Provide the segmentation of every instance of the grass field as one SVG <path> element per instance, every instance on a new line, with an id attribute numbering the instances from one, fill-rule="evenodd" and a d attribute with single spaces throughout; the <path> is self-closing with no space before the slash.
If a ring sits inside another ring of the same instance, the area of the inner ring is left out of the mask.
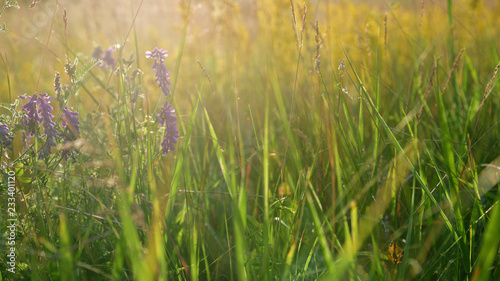
<path id="1" fill-rule="evenodd" d="M 0 194 L 0 280 L 500 280 L 500 98 L 497 78 L 500 64 L 500 2 L 483 0 L 362 1 L 230 0 L 204 0 L 18 1 L 4 1 L 0 14 L 0 103 L 0 169 L 3 173 Z"/>

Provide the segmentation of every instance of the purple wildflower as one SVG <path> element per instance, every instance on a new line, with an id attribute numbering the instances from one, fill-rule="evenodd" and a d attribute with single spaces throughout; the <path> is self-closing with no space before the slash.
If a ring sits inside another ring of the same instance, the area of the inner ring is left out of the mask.
<path id="1" fill-rule="evenodd" d="M 146 51 L 146 58 L 154 58 L 154 63 L 152 69 L 157 71 L 155 72 L 156 81 L 163 92 L 166 96 L 171 92 L 169 88 L 171 84 L 170 80 L 169 72 L 164 64 L 165 60 L 169 53 L 165 50 L 156 48 L 152 51 Z"/>
<path id="2" fill-rule="evenodd" d="M 174 145 L 179 137 L 179 133 L 177 130 L 177 119 L 175 113 L 175 111 L 167 101 L 162 107 L 158 116 L 159 122 L 161 125 L 165 125 L 165 137 L 162 143 L 162 148 L 163 154 L 167 155 L 171 151 L 175 149 Z"/>
<path id="3" fill-rule="evenodd" d="M 93 58 L 101 60 L 101 69 L 115 68 L 114 67 L 116 62 L 115 58 L 113 58 L 112 54 L 115 50 L 115 47 L 112 46 L 110 47 L 104 51 L 99 47 L 96 48 L 93 53 Z"/>
<path id="4" fill-rule="evenodd" d="M 4 146 L 12 150 L 13 150 L 12 146 L 12 142 L 13 138 L 14 138 L 10 132 L 8 127 L 7 124 L 4 124 L 0 122 L 0 145 L 3 146 Z"/>
<path id="5" fill-rule="evenodd" d="M 52 97 L 46 94 L 41 94 L 36 103 L 39 105 L 38 113 L 40 114 L 44 129 L 44 133 L 47 138 L 45 144 L 40 151 L 39 156 L 41 158 L 46 158 L 50 153 L 51 147 L 56 147 L 55 139 L 59 138 L 59 134 L 55 128 L 55 123 L 51 120 L 54 116 L 50 113 L 53 109 L 50 104 Z"/>
<path id="6" fill-rule="evenodd" d="M 102 50 L 100 46 L 99 46 L 96 48 L 95 49 L 93 53 L 93 57 L 96 59 L 101 59 L 102 55 Z"/>
<path id="7" fill-rule="evenodd" d="M 66 107 L 65 108 L 62 117 L 63 120 L 62 125 L 64 128 L 70 131 L 72 135 L 76 137 L 76 135 L 80 134 L 79 127 L 79 122 L 78 117 L 79 113 L 77 112 L 73 112 Z"/>
<path id="8" fill-rule="evenodd" d="M 115 60 L 112 56 L 112 54 L 115 50 L 115 48 L 111 46 L 104 52 L 104 56 L 102 57 L 103 63 L 103 67 L 108 68 L 113 68 L 115 64 Z"/>
<path id="9" fill-rule="evenodd" d="M 25 99 L 27 98 L 29 99 L 27 103 L 23 105 L 23 110 L 24 110 L 26 114 L 22 121 L 21 122 L 24 127 L 24 128 L 27 133 L 27 137 L 30 138 L 31 135 L 35 134 L 38 124 L 41 119 L 36 109 L 37 105 L 38 96 L 35 94 L 33 96 L 29 96 L 27 97 L 25 93 L 24 95 L 20 96 L 21 99 Z"/>
<path id="10" fill-rule="evenodd" d="M 78 112 L 73 112 L 66 107 L 63 112 L 62 118 L 63 120 L 62 125 L 64 129 L 63 135 L 64 143 L 65 144 L 72 141 L 75 141 L 80 133 L 79 128 Z M 63 157 L 67 160 L 70 155 L 72 155 L 71 149 L 64 145 L 62 151 Z"/>

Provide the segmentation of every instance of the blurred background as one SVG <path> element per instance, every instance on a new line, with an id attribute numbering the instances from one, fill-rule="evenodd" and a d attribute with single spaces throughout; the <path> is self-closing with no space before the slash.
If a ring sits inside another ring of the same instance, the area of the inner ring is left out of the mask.
<path id="1" fill-rule="evenodd" d="M 168 68 L 174 68 L 187 13 L 187 1 L 125 1 L 121 0 L 101 1 L 57 1 L 42 0 L 30 9 L 31 1 L 19 1 L 20 9 L 9 8 L 3 12 L 0 23 L 5 23 L 7 31 L 0 34 L 0 52 L 5 56 L 10 72 L 11 92 L 17 95 L 34 92 L 39 76 L 38 92 L 51 91 L 54 70 L 62 73 L 67 54 L 71 60 L 76 54 L 84 59 L 91 57 L 94 48 L 125 44 L 124 58 L 139 51 L 138 63 L 144 62 L 144 52 L 157 46 L 169 51 Z M 179 75 L 179 91 L 189 91 L 202 77 L 197 60 L 203 65 L 208 73 L 215 77 L 217 95 L 230 90 L 229 70 L 240 79 L 251 79 L 245 69 L 261 55 L 262 46 L 272 48 L 272 59 L 279 64 L 280 75 L 295 70 L 297 47 L 296 35 L 300 33 L 302 13 L 302 1 L 293 1 L 297 23 L 294 27 L 289 1 L 249 0 L 217 0 L 211 1 L 193 0 L 189 17 L 186 40 Z M 361 61 L 362 55 L 375 51 L 375 46 L 385 46 L 386 60 L 397 60 L 400 69 L 411 69 L 414 59 L 426 52 L 442 48 L 440 38 L 449 32 L 446 1 L 341 1 L 307 1 L 307 13 L 303 52 L 304 63 L 313 69 L 316 45 L 314 26 L 317 20 L 321 36 L 321 65 L 326 69 L 338 66 L 338 61 L 343 58 L 342 47 L 356 61 Z M 458 0 L 454 6 L 454 33 L 456 37 L 456 49 L 466 48 L 469 55 L 477 57 L 495 52 L 493 45 L 498 42 L 499 6 L 498 1 L 486 0 Z M 5 65 L 0 70 L 0 84 L 1 100 L 5 101 L 8 88 Z M 67 11 L 67 30 L 63 29 L 63 9 Z M 489 70 L 495 62 L 480 62 Z M 364 64 L 373 63 L 376 56 L 362 56 L 373 60 Z M 135 29 L 130 30 L 136 11 Z M 253 91 L 242 86 L 239 91 Z"/>

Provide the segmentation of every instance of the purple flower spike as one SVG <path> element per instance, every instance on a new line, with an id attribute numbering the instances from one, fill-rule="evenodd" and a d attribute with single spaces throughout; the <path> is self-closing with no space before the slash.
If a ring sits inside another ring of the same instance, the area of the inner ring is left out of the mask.
<path id="1" fill-rule="evenodd" d="M 169 53 L 165 50 L 156 48 L 152 51 L 146 51 L 146 58 L 154 58 L 154 63 L 152 69 L 156 70 L 155 77 L 158 84 L 163 93 L 167 96 L 171 92 L 169 88 L 171 84 L 170 80 L 169 72 L 164 64 L 165 60 Z"/>
<path id="2" fill-rule="evenodd" d="M 7 124 L 4 124 L 0 122 L 0 145 L 3 146 L 4 146 L 12 150 L 13 150 L 12 145 L 12 141 L 14 138 L 10 132 L 8 127 Z"/>
<path id="3" fill-rule="evenodd" d="M 37 101 L 39 108 L 38 113 L 40 114 L 44 129 L 44 133 L 47 138 L 45 144 L 40 151 L 39 156 L 41 158 L 46 158 L 50 153 L 51 148 L 56 146 L 55 140 L 60 136 L 55 128 L 56 124 L 51 120 L 54 116 L 50 113 L 53 109 L 50 104 L 52 97 L 46 94 L 41 94 Z"/>
<path id="4" fill-rule="evenodd" d="M 162 143 L 162 148 L 163 154 L 167 155 L 169 152 L 174 150 L 175 148 L 174 144 L 176 144 L 179 137 L 179 133 L 177 130 L 177 119 L 175 114 L 175 110 L 171 106 L 167 101 L 162 107 L 158 116 L 160 125 L 165 125 L 165 137 Z"/>
<path id="5" fill-rule="evenodd" d="M 26 113 L 26 115 L 21 122 L 29 137 L 30 136 L 34 134 L 35 134 L 38 124 L 41 119 L 36 109 L 37 105 L 38 96 L 35 94 L 33 96 L 29 96 L 27 97 L 26 94 L 23 95 L 19 97 L 23 99 L 29 98 L 28 102 L 24 105 L 23 104 L 23 109 Z"/>
<path id="6" fill-rule="evenodd" d="M 79 122 L 78 117 L 79 113 L 77 112 L 73 112 L 66 107 L 63 112 L 62 118 L 63 120 L 62 125 L 65 129 L 69 131 L 74 138 L 72 140 L 78 135 L 80 134 L 79 127 Z"/>
<path id="7" fill-rule="evenodd" d="M 114 68 L 115 63 L 115 59 L 112 56 L 112 54 L 115 50 L 115 48 L 111 46 L 104 52 L 104 56 L 102 57 L 103 63 L 103 67 L 106 68 Z"/>
<path id="8" fill-rule="evenodd" d="M 115 47 L 111 46 L 107 50 L 103 51 L 100 46 L 96 48 L 93 53 L 93 57 L 102 61 L 100 65 L 101 65 L 101 69 L 103 69 L 114 68 L 116 61 L 113 57 L 112 55 L 115 50 Z"/>
<path id="9" fill-rule="evenodd" d="M 102 55 L 102 51 L 103 52 L 100 46 L 99 46 L 96 48 L 95 49 L 93 53 L 93 57 L 96 59 L 101 59 Z"/>

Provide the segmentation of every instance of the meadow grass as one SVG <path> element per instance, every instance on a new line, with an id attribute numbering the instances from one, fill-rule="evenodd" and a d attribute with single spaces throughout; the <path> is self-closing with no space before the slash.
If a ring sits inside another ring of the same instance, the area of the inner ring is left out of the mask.
<path id="1" fill-rule="evenodd" d="M 111 1 L 19 1 L 20 9 L 0 9 L 6 27 L 0 42 L 1 162 L 2 172 L 0 242 L 0 280 L 500 280 L 500 171 L 500 96 L 498 92 L 500 5 L 492 1 L 417 1 L 413 2 L 287 1 Z M 50 95 L 54 124 L 43 121 L 34 129 L 29 126 L 29 100 L 19 96 L 38 96 L 37 111 Z M 164 63 L 170 71 L 169 94 L 157 85 L 158 71 L 145 53 L 156 47 L 170 51 Z M 165 151 L 165 141 L 176 127 L 180 134 L 173 151 Z M 78 113 L 79 131 L 70 119 L 65 108 Z M 15 247 L 15 273 L 11 272 L 11 248 Z M 59 133 L 50 147 L 50 125 Z M 164 115 L 166 102 L 176 110 Z M 8 227 L 12 217 L 17 218 L 15 230 Z M 104 52 L 92 54 L 98 45 Z M 55 71 L 61 76 L 54 86 Z"/>

